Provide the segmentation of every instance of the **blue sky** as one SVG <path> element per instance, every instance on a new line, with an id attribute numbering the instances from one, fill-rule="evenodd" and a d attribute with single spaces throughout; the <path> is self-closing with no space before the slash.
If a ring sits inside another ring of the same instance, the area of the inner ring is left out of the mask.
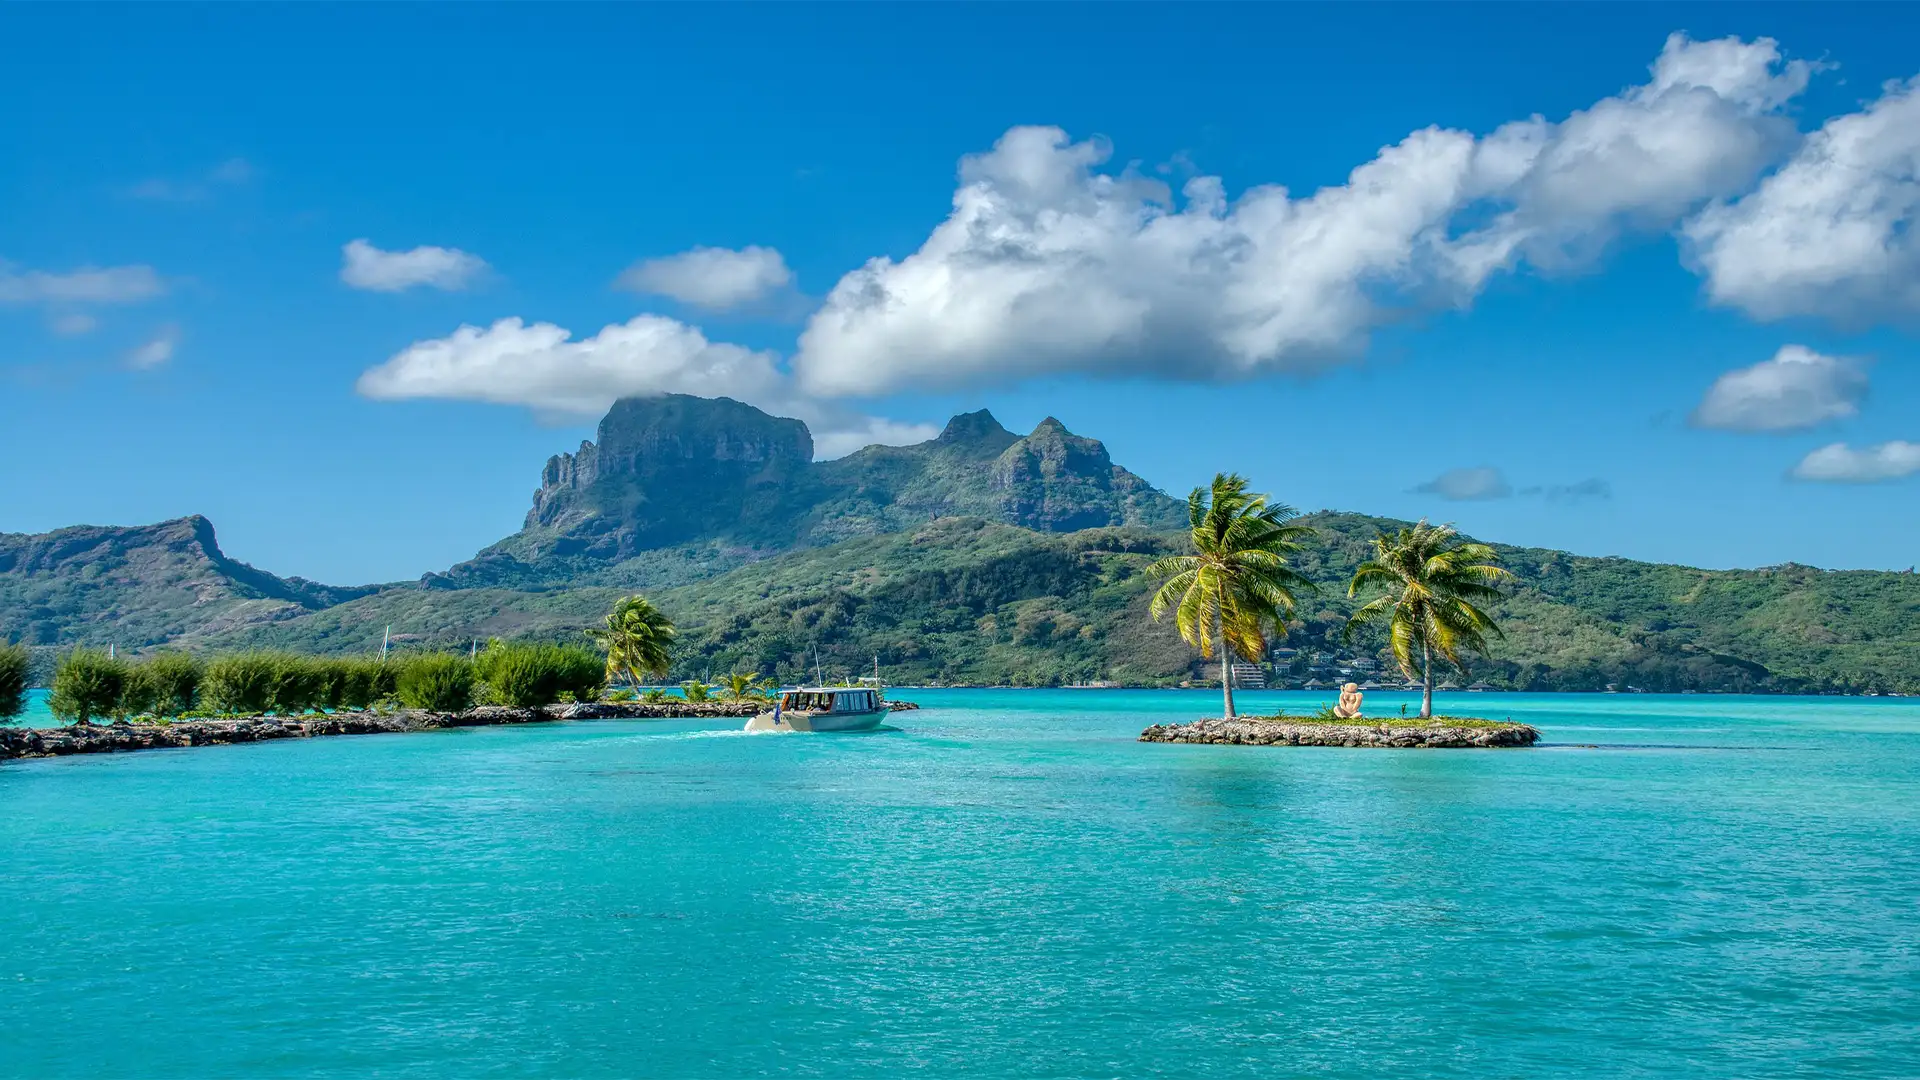
<path id="1" fill-rule="evenodd" d="M 603 401 L 630 391 L 726 392 L 808 420 L 829 452 L 875 438 L 910 442 L 955 412 L 984 406 L 1021 432 L 1051 413 L 1169 492 L 1235 468 L 1293 505 L 1450 520 L 1488 539 L 1712 566 L 1908 567 L 1920 526 L 1920 104 L 1905 81 L 1920 74 L 1920 18 L 1910 6 L 1721 5 L 1698 7 L 931 6 L 241 7 L 8 5 L 0 18 L 0 169 L 0 532 L 209 515 L 231 554 L 276 572 L 345 583 L 406 578 L 447 566 L 518 527 L 544 459 L 589 437 Z"/>

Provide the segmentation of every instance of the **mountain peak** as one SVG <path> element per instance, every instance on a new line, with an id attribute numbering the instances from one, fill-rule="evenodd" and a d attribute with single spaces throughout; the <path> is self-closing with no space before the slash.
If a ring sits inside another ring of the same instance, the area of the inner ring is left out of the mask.
<path id="1" fill-rule="evenodd" d="M 939 443 L 974 442 L 986 438 L 995 438 L 1012 434 L 985 408 L 972 412 L 958 414 L 951 418 L 935 441 Z"/>
<path id="2" fill-rule="evenodd" d="M 781 444 L 778 452 L 792 451 L 804 460 L 811 460 L 813 448 L 811 433 L 802 421 L 775 417 L 755 407 L 727 397 L 706 398 L 684 394 L 670 393 L 651 396 L 620 398 L 611 407 L 597 429 L 602 453 L 631 444 L 652 444 L 664 439 L 696 444 L 712 443 L 711 451 L 722 459 L 739 450 L 727 445 L 741 440 L 754 444 L 769 440 Z"/>
<path id="3" fill-rule="evenodd" d="M 645 550 L 731 533 L 765 520 L 784 520 L 776 512 L 795 483 L 807 475 L 814 447 L 808 427 L 800 420 L 777 417 L 734 399 L 667 394 L 616 400 L 598 427 L 598 442 L 583 443 L 577 452 L 549 459 L 524 527 L 564 533 L 547 554 L 584 554 L 602 561 L 618 561 Z"/>
<path id="4" fill-rule="evenodd" d="M 1049 415 L 1040 422 L 1029 436 L 1029 438 L 1042 435 L 1072 435 L 1063 423 L 1053 416 Z"/>

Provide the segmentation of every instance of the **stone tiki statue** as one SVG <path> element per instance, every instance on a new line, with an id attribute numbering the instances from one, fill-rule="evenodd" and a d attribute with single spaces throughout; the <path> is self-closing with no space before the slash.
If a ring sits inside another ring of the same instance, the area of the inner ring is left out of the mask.
<path id="1" fill-rule="evenodd" d="M 1360 717 L 1363 697 L 1356 683 L 1348 682 L 1342 687 L 1338 703 L 1334 711 L 1335 717 L 1350 719 Z"/>

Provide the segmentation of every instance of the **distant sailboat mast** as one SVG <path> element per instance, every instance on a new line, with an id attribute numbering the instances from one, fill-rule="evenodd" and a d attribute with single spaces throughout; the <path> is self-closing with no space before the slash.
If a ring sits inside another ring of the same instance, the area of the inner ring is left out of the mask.
<path id="1" fill-rule="evenodd" d="M 391 631 L 391 625 L 387 624 L 383 636 L 383 640 L 381 652 L 381 661 L 384 662 L 387 658 L 389 647 Z"/>

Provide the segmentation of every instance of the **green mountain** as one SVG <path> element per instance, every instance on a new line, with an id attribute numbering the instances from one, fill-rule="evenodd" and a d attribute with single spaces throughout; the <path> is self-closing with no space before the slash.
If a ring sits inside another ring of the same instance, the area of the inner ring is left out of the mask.
<path id="1" fill-rule="evenodd" d="M 1185 508 L 1112 461 L 1101 442 L 1072 434 L 1050 417 L 1024 438 L 1012 434 L 984 410 L 955 417 L 934 440 L 910 447 L 872 446 L 835 461 L 813 462 L 811 436 L 805 425 L 731 400 L 666 395 L 618 401 L 599 425 L 598 440 L 548 461 L 523 529 L 442 575 L 428 575 L 428 588 L 567 587 L 593 582 L 649 587 L 704 576 L 785 551 L 900 530 L 943 516 L 975 516 L 1045 532 L 1125 525 L 1177 528 Z"/>
<path id="2" fill-rule="evenodd" d="M 594 622 L 618 596 L 642 587 L 683 627 L 677 678 L 748 668 L 797 680 L 818 661 L 832 674 L 881 666 L 893 681 L 1053 684 L 1071 682 L 1171 683 L 1210 676 L 1169 626 L 1147 620 L 1145 565 L 1182 545 L 1183 506 L 1112 462 L 1104 447 L 1049 420 L 1021 438 L 983 412 L 956 417 L 938 438 L 914 447 L 872 447 L 837 461 L 813 462 L 807 428 L 731 401 L 673 397 L 619 402 L 590 443 L 548 462 L 524 528 L 465 563 L 415 584 L 339 589 L 269 575 L 222 556 L 204 518 L 131 529 L 75 528 L 38 536 L 0 536 L 0 635 L 40 644 L 178 645 L 211 649 L 280 646 L 330 653 L 375 649 L 389 624 L 402 645 L 462 646 L 479 637 L 568 637 Z M 1500 548 L 1522 583 L 1497 610 L 1507 635 L 1471 677 L 1502 688 L 1920 692 L 1920 576 L 1788 566 L 1748 571 L 1711 571 L 1527 548 Z M 1299 565 L 1324 591 L 1305 597 L 1274 675 L 1295 680 L 1337 677 L 1342 665 L 1381 659 L 1382 640 L 1341 637 L 1350 606 L 1342 587 L 1375 531 L 1401 522 L 1327 512 L 1306 518 L 1320 533 Z"/>
<path id="3" fill-rule="evenodd" d="M 77 526 L 42 534 L 0 534 L 0 638 L 39 646 L 87 642 L 134 647 L 162 642 L 185 633 L 218 633 L 253 624 L 275 621 L 334 606 L 375 591 L 376 587 L 338 588 L 296 578 L 282 578 L 226 557 L 219 548 L 212 523 L 197 515 L 148 526 L 126 527 Z"/>

